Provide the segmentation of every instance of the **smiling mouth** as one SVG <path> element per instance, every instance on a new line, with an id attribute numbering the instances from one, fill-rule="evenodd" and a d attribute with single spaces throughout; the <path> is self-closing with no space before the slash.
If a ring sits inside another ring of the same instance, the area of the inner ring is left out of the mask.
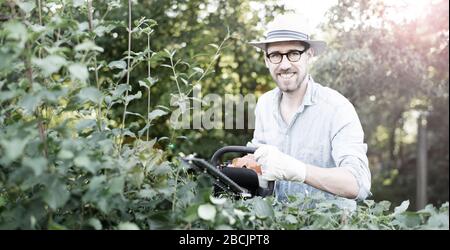
<path id="1" fill-rule="evenodd" d="M 292 72 L 288 72 L 290 73 L 281 73 L 277 74 L 278 76 L 279 77 L 285 80 L 287 80 L 293 77 L 296 73 Z"/>

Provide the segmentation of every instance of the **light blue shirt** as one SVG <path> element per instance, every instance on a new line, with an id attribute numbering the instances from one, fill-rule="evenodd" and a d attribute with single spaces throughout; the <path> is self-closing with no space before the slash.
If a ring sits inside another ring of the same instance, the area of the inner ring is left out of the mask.
<path id="1" fill-rule="evenodd" d="M 255 126 L 254 135 L 251 143 L 255 145 L 262 144 L 275 145 L 280 151 L 306 163 L 325 168 L 339 167 L 348 169 L 355 178 L 359 187 L 359 192 L 356 199 L 363 200 L 370 195 L 371 175 L 368 164 L 367 151 L 367 145 L 363 142 L 364 134 L 359 118 L 352 104 L 342 95 L 336 91 L 314 82 L 312 78 L 308 75 L 307 89 L 302 103 L 288 125 L 283 119 L 279 110 L 282 93 L 278 87 L 262 95 L 258 100 L 255 110 Z M 319 192 L 330 198 L 335 196 L 303 183 L 284 181 L 277 181 L 275 189 L 275 195 L 282 200 L 288 195 L 295 194 L 307 196 Z"/>

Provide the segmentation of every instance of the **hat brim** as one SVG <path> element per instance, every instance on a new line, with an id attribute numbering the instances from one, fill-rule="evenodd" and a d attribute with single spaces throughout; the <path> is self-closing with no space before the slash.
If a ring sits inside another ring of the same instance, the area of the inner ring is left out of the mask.
<path id="1" fill-rule="evenodd" d="M 252 45 L 263 50 L 267 50 L 266 49 L 267 44 L 271 43 L 287 41 L 299 41 L 307 43 L 311 46 L 309 47 L 314 49 L 314 55 L 317 56 L 321 54 L 325 51 L 327 46 L 326 42 L 317 40 L 303 40 L 288 38 L 277 38 L 275 39 L 271 39 L 260 41 L 253 41 L 248 43 Z"/>

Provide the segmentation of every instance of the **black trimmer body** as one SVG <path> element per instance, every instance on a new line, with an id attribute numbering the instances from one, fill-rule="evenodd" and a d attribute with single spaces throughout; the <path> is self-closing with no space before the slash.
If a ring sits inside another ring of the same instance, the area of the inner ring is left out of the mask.
<path id="1" fill-rule="evenodd" d="M 266 186 L 261 183 L 257 173 L 251 169 L 245 168 L 230 167 L 228 163 L 221 163 L 222 156 L 227 153 L 233 153 L 250 154 L 255 152 L 256 148 L 241 146 L 225 146 L 225 147 L 218 149 L 211 158 L 210 162 L 203 159 L 192 156 L 183 157 L 182 161 L 186 163 L 194 169 L 207 174 L 213 178 L 214 182 L 214 188 L 215 194 L 225 193 L 229 193 L 242 198 L 247 198 L 255 196 L 260 196 L 264 197 L 273 194 L 274 185 L 274 181 L 268 182 Z"/>

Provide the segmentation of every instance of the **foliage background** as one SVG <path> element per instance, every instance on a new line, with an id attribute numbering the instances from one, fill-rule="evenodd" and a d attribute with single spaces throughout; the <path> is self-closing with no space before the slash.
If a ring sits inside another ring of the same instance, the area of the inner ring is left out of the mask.
<path id="1" fill-rule="evenodd" d="M 231 94 L 261 94 L 275 87 L 263 63 L 262 54 L 245 43 L 262 35 L 261 24 L 269 22 L 275 13 L 287 11 L 275 1 L 229 1 L 215 0 L 94 1 L 74 0 L 22 1 L 2 0 L 0 7 L 0 185 L 0 223 L 3 228 L 59 229 L 64 228 L 117 228 L 122 229 L 145 228 L 353 228 L 448 228 L 448 75 L 448 0 L 431 2 L 424 18 L 399 23 L 388 20 L 387 14 L 392 8 L 377 0 L 341 1 L 329 11 L 323 22 L 322 29 L 330 46 L 329 50 L 315 62 L 311 72 L 316 81 L 338 90 L 353 102 L 363 124 L 373 178 L 373 200 L 359 205 L 357 213 L 348 214 L 331 203 L 323 202 L 311 210 L 308 202 L 294 198 L 289 205 L 279 204 L 271 199 L 228 202 L 210 197 L 211 189 L 207 179 L 197 178 L 178 162 L 176 155 L 195 153 L 207 160 L 217 148 L 226 145 L 242 145 L 251 139 L 253 131 L 248 129 L 176 130 L 170 127 L 168 121 L 171 112 L 192 100 L 189 94 L 196 83 L 202 85 L 202 93 Z M 418 212 L 406 211 L 409 199 L 414 210 L 415 195 L 417 146 L 414 125 L 419 111 L 427 111 L 429 184 L 427 191 L 430 205 Z M 390 203 L 398 208 L 390 212 Z"/>

